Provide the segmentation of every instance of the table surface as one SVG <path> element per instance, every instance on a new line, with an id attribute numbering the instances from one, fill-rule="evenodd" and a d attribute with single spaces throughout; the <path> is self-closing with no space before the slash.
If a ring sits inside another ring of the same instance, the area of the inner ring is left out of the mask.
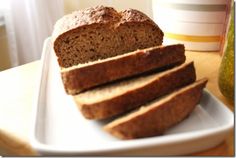
<path id="1" fill-rule="evenodd" d="M 29 143 L 29 136 L 32 113 L 32 108 L 33 96 L 37 84 L 37 80 L 39 73 L 39 69 L 40 61 L 36 61 L 31 63 L 21 66 L 0 72 L 0 113 L 0 155 L 19 155 L 36 155 L 36 152 L 31 147 Z M 218 70 L 220 65 L 221 59 L 219 53 L 213 52 L 208 53 L 206 52 L 186 52 L 187 61 L 193 60 L 195 65 L 197 74 L 197 78 L 207 77 L 209 80 L 207 85 L 207 89 L 212 93 L 219 99 L 230 109 L 234 112 L 234 104 L 226 100 L 219 91 L 217 83 L 218 74 Z M 225 141 L 213 148 L 198 153 L 194 153 L 191 155 L 202 156 L 200 155 L 209 156 L 234 156 L 234 131 L 231 131 L 227 137 Z"/>

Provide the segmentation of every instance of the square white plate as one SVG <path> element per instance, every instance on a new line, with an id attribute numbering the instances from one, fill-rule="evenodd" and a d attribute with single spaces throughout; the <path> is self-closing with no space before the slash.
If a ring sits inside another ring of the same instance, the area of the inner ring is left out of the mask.
<path id="1" fill-rule="evenodd" d="M 73 100 L 71 96 L 67 95 L 64 90 L 60 75 L 58 66 L 55 55 L 52 49 L 50 38 L 48 38 L 45 42 L 43 50 L 41 70 L 38 87 L 35 99 L 34 111 L 32 127 L 30 135 L 31 144 L 40 154 L 61 155 L 67 154 L 72 155 L 137 155 L 180 155 L 192 153 L 210 148 L 218 144 L 224 140 L 228 133 L 234 127 L 234 117 L 232 112 L 224 105 L 206 90 L 203 92 L 203 96 L 200 103 L 189 117 L 179 124 L 167 131 L 164 135 L 148 138 L 133 140 L 118 140 L 101 129 L 106 122 L 104 121 L 92 121 L 84 119 Z"/>

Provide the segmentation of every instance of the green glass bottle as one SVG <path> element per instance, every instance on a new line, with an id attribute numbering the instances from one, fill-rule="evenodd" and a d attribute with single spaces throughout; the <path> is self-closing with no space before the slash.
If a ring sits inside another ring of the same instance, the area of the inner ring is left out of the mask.
<path id="1" fill-rule="evenodd" d="M 221 93 L 232 102 L 234 102 L 234 7 L 233 5 L 231 12 L 231 17 L 228 35 L 227 36 L 227 42 L 228 40 L 227 46 L 223 55 L 222 61 L 220 66 L 219 73 L 218 83 Z"/>

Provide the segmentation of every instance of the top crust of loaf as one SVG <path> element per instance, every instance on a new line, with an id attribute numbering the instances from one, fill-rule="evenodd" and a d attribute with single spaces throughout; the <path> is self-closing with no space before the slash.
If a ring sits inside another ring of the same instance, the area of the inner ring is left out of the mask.
<path id="1" fill-rule="evenodd" d="M 64 17 L 57 21 L 54 27 L 53 35 L 52 35 L 54 40 L 53 41 L 59 36 L 67 32 L 77 28 L 80 27 L 88 25 L 97 24 L 105 24 L 109 23 L 112 24 L 116 23 L 115 27 L 116 27 L 124 23 L 131 22 L 144 22 L 149 23 L 158 27 L 150 18 L 141 12 L 137 10 L 133 9 L 128 9 L 121 12 L 118 12 L 114 9 L 111 7 L 97 6 L 95 7 L 91 7 L 84 10 L 76 11 L 68 15 L 65 15 Z"/>

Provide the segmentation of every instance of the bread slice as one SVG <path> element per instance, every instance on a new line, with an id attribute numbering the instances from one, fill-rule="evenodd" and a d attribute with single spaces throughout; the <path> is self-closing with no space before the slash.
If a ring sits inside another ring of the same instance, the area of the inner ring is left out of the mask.
<path id="1" fill-rule="evenodd" d="M 70 67 L 79 64 L 115 56 L 139 49 L 143 49 L 162 44 L 163 38 L 163 33 L 159 27 L 147 16 L 143 13 L 139 11 L 134 9 L 130 9 L 120 12 L 118 12 L 114 9 L 110 7 L 98 6 L 85 9 L 80 11 L 76 11 L 71 14 L 65 16 L 56 22 L 52 36 L 54 43 L 54 50 L 58 58 L 58 62 L 61 67 Z"/>
<path id="2" fill-rule="evenodd" d="M 184 63 L 185 59 L 185 54 L 184 45 L 180 44 L 175 44 L 177 45 L 161 46 L 153 47 L 148 49 L 140 50 L 114 57 L 93 62 L 86 64 L 82 64 L 61 70 L 61 74 L 64 86 L 67 93 L 73 95 L 93 87 L 106 83 L 120 79 L 143 73 L 152 70 L 170 66 L 177 65 Z"/>
<path id="3" fill-rule="evenodd" d="M 145 105 L 138 110 L 134 111 L 123 117 L 117 119 L 106 125 L 106 126 L 103 128 L 114 136 L 121 139 L 130 139 L 148 137 L 159 135 L 166 131 L 166 130 L 180 122 L 190 114 L 199 102 L 202 94 L 202 91 L 205 86 L 207 82 L 207 79 L 202 79 L 192 84 L 178 90 L 163 98 L 155 100 Z"/>
<path id="4" fill-rule="evenodd" d="M 190 62 L 164 72 L 160 73 L 156 73 L 142 77 L 127 80 L 111 84 L 93 89 L 75 96 L 74 97 L 75 102 L 76 102 L 85 118 L 90 119 L 103 119 L 111 117 L 122 113 L 135 108 L 148 102 L 158 97 L 166 94 L 180 87 L 184 86 L 193 82 L 196 80 L 195 68 L 194 67 L 193 62 Z"/>

